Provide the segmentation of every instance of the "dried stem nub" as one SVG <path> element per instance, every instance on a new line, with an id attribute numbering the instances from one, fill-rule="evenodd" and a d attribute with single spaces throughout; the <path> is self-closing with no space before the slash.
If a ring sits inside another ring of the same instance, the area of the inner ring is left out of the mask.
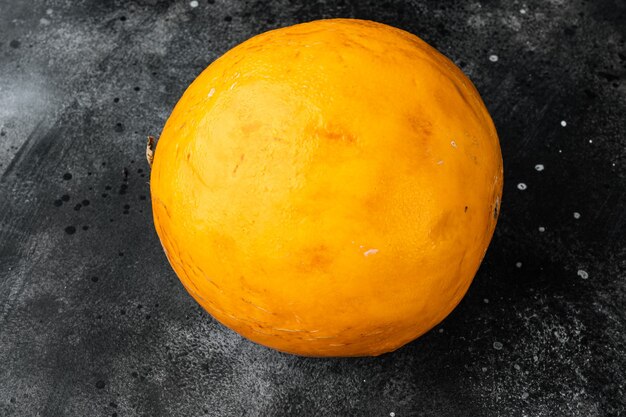
<path id="1" fill-rule="evenodd" d="M 154 155 L 154 148 L 155 138 L 152 136 L 148 136 L 147 140 L 146 153 L 146 158 L 151 169 L 153 163 Z"/>

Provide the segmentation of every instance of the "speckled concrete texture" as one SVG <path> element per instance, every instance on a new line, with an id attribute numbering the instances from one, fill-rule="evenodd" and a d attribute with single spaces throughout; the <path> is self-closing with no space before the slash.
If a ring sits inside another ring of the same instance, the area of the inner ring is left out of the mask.
<path id="1" fill-rule="evenodd" d="M 353 0 L 297 1 L 28 0 L 0 0 L 0 416 L 504 416 L 626 416 L 626 3 L 619 1 L 403 1 Z M 455 61 L 476 84 L 493 116 L 501 138 L 505 168 L 505 188 L 500 221 L 487 256 L 466 298 L 440 326 L 398 351 L 378 358 L 316 359 L 288 356 L 248 342 L 215 322 L 186 294 L 167 262 L 152 226 L 145 148 L 146 134 L 158 135 L 177 99 L 199 72 L 229 48 L 257 33 L 294 23 L 328 17 L 358 17 L 387 23 L 417 34 Z"/>

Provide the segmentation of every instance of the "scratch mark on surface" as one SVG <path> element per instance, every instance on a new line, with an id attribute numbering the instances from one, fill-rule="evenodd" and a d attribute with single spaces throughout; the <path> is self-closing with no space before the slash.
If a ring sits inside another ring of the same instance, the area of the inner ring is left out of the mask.
<path id="1" fill-rule="evenodd" d="M 364 252 L 364 256 L 367 256 L 365 257 L 376 254 L 380 251 L 377 249 L 370 249 Z"/>

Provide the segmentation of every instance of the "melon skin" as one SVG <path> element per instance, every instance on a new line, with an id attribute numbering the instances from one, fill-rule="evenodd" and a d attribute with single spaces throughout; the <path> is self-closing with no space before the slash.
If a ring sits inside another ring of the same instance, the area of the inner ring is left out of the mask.
<path id="1" fill-rule="evenodd" d="M 263 33 L 233 48 L 209 66 L 188 88 L 169 118 L 156 147 L 150 182 L 155 227 L 168 259 L 183 285 L 202 307 L 223 324 L 254 342 L 285 352 L 310 356 L 372 356 L 392 351 L 427 332 L 449 314 L 467 291 L 489 245 L 497 220 L 502 190 L 502 159 L 496 131 L 486 108 L 470 80 L 445 57 L 414 35 L 382 24 L 350 19 L 331 19 L 302 24 Z"/>

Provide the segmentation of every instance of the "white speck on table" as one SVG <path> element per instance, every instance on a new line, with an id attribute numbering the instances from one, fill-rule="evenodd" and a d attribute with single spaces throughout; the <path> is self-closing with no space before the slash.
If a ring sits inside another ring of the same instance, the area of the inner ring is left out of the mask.
<path id="1" fill-rule="evenodd" d="M 522 266 L 522 262 L 516 262 L 516 264 L 515 264 L 517 268 L 521 268 Z"/>
<path id="2" fill-rule="evenodd" d="M 560 123 L 562 127 L 566 127 L 567 126 L 567 122 L 564 120 L 563 119 Z"/>
<path id="3" fill-rule="evenodd" d="M 539 227 L 538 228 L 539 232 L 543 233 L 546 230 L 545 227 L 541 226 Z"/>
<path id="4" fill-rule="evenodd" d="M 584 279 L 588 279 L 589 275 L 585 270 L 580 269 L 577 271 L 577 275 L 581 278 Z"/>
<path id="5" fill-rule="evenodd" d="M 499 58 L 498 57 L 497 55 L 493 54 L 489 56 L 489 60 L 492 62 L 497 62 Z"/>
<path id="6" fill-rule="evenodd" d="M 198 7 L 199 3 L 197 2 L 199 1 L 193 0 L 189 3 L 190 7 L 194 8 Z"/>
<path id="7" fill-rule="evenodd" d="M 527 185 L 524 183 L 518 183 L 517 188 L 522 191 L 527 189 Z"/>
<path id="8" fill-rule="evenodd" d="M 573 216 L 575 219 L 579 219 L 581 218 L 581 214 L 577 212 L 575 212 L 574 211 Z"/>
<path id="9" fill-rule="evenodd" d="M 544 165 L 542 164 L 539 164 L 535 165 L 535 170 L 538 171 L 543 171 L 544 169 Z"/>
<path id="10" fill-rule="evenodd" d="M 500 342 L 497 341 L 493 342 L 493 348 L 496 350 L 502 350 L 503 348 L 503 344 Z"/>

